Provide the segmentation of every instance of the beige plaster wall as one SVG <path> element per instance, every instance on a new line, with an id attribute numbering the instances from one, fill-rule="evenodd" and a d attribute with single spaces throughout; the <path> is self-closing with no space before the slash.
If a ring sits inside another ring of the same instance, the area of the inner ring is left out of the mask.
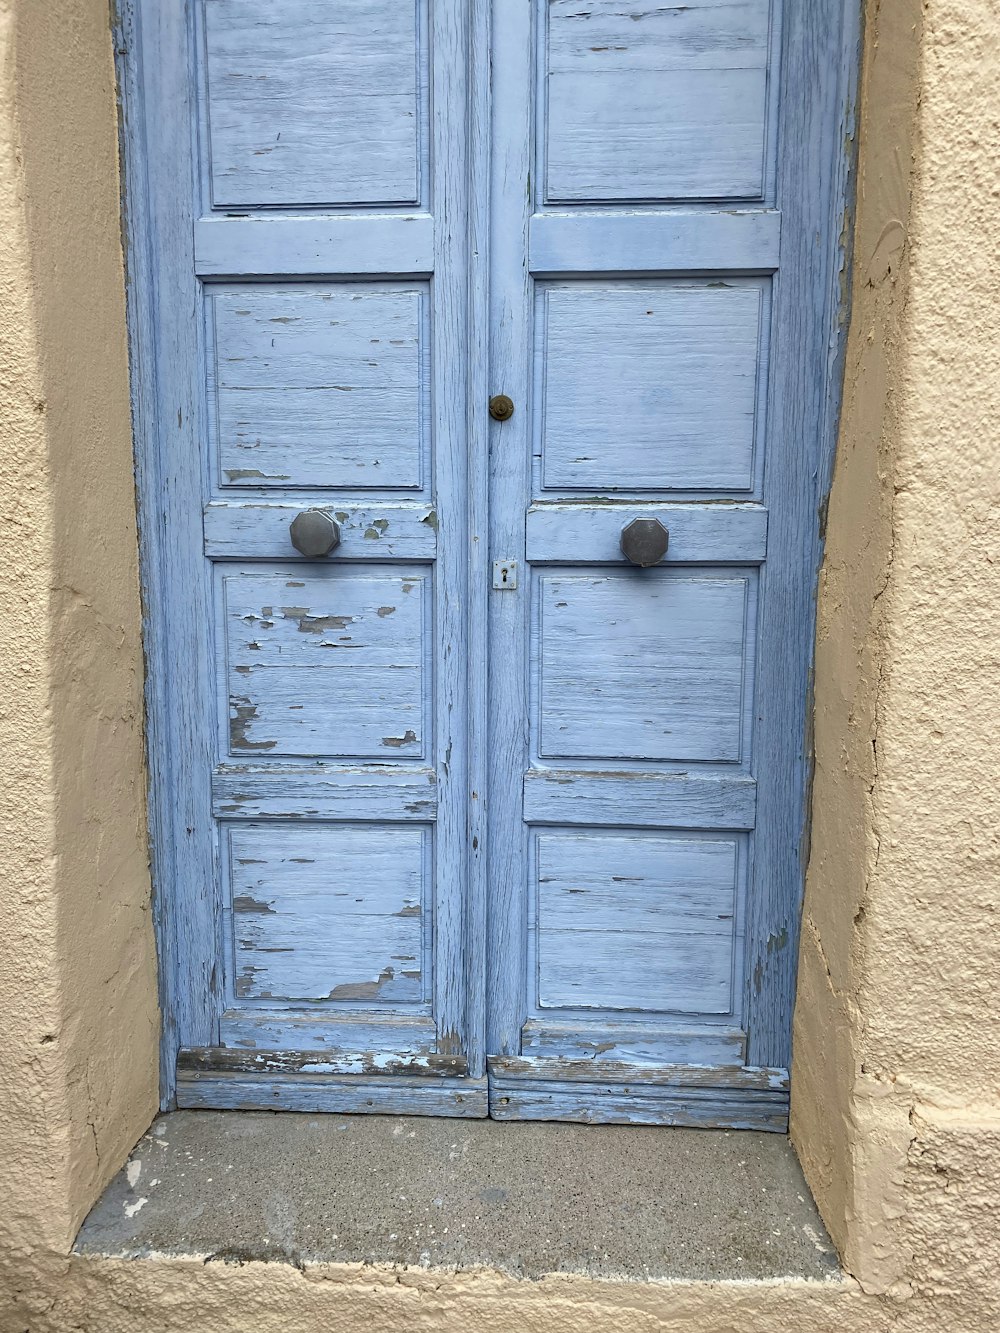
<path id="1" fill-rule="evenodd" d="M 1000 1328 L 1000 1232 L 990 1212 L 990 1196 L 1000 1201 L 997 1142 L 1000 1131 L 1000 934 L 997 930 L 1000 810 L 996 702 L 1000 694 L 1000 584 L 996 540 L 1000 486 L 1000 311 L 995 270 L 1000 247 L 1000 10 L 993 0 L 884 0 L 869 6 L 854 289 L 842 427 L 819 606 L 813 847 L 802 942 L 793 1093 L 793 1136 L 829 1226 L 850 1268 L 870 1291 L 915 1298 L 954 1292 L 953 1328 Z"/>
<path id="2" fill-rule="evenodd" d="M 38 1244 L 65 1250 L 81 1218 L 154 1112 L 158 1026 L 145 833 L 142 740 L 142 667 L 118 196 L 113 64 L 106 4 L 62 0 L 58 4 L 0 1 L 0 586 L 4 611 L 0 643 L 0 1042 L 0 1248 L 15 1256 Z"/>
<path id="3" fill-rule="evenodd" d="M 598 1284 L 570 1277 L 525 1284 L 495 1276 L 167 1261 L 93 1262 L 67 1256 L 75 1225 L 151 1118 L 155 1100 L 155 982 L 142 817 L 141 674 L 110 34 L 105 0 L 0 0 L 0 522 L 5 618 L 0 643 L 0 775 L 5 805 L 0 842 L 0 1333 L 268 1330 L 620 1330 L 719 1333 L 807 1330 L 985 1333 L 1000 1328 L 1000 1230 L 993 1219 L 1000 1185 L 1000 1059 L 996 1051 L 998 751 L 992 714 L 1000 683 L 996 637 L 1000 592 L 991 550 L 997 496 L 1000 311 L 990 272 L 1000 248 L 997 108 L 1000 104 L 1000 14 L 993 0 L 868 0 L 855 267 L 843 419 L 821 592 L 816 674 L 816 785 L 793 1080 L 793 1137 L 851 1276 L 835 1284 Z"/>

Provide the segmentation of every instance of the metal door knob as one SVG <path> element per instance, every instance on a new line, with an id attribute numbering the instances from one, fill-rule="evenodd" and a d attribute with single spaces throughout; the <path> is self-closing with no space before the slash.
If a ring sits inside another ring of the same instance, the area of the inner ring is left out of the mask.
<path id="1" fill-rule="evenodd" d="M 303 555 L 309 558 L 326 557 L 340 544 L 340 529 L 335 520 L 325 511 L 317 509 L 308 509 L 298 514 L 292 521 L 289 528 L 292 545 Z"/>
<path id="2" fill-rule="evenodd" d="M 669 536 L 668 531 L 657 518 L 637 518 L 632 520 L 622 529 L 620 546 L 623 554 L 634 565 L 645 568 L 655 565 L 662 560 L 667 551 Z"/>

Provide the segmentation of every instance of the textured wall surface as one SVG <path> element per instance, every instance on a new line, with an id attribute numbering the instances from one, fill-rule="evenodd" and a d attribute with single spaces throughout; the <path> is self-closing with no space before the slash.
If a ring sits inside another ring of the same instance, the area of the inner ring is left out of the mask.
<path id="1" fill-rule="evenodd" d="M 0 539 L 4 615 L 0 641 L 0 885 L 0 1249 L 16 1259 L 38 1243 L 65 1250 L 93 1195 L 112 1174 L 154 1110 L 158 1025 L 144 817 L 142 746 L 142 666 L 120 234 L 112 51 L 105 3 L 43 5 L 0 0 Z"/>
<path id="2" fill-rule="evenodd" d="M 1000 584 L 996 540 L 1000 485 L 1000 311 L 994 269 L 1000 246 L 1000 12 L 993 0 L 884 0 L 869 7 L 852 315 L 842 424 L 819 609 L 813 845 L 802 944 L 793 1095 L 793 1136 L 814 1191 L 848 1267 L 869 1291 L 942 1302 L 937 1317 L 946 1328 L 1000 1328 L 1000 1240 L 986 1209 L 1000 1193 L 996 1142 L 1000 1129 L 1000 935 L 996 929 L 1000 878 L 1000 792 L 995 701 L 1000 693 Z"/>
<path id="3" fill-rule="evenodd" d="M 0 0 L 0 512 L 5 623 L 0 642 L 0 757 L 5 807 L 0 839 L 0 1124 L 0 1332 L 347 1329 L 662 1330 L 716 1333 L 798 1330 L 994 1333 L 1000 1326 L 1000 1055 L 997 1048 L 998 747 L 993 702 L 1000 696 L 1000 587 L 993 552 L 1000 479 L 1000 309 L 992 273 L 1000 247 L 1000 14 L 994 0 L 868 0 L 853 298 L 841 433 L 821 590 L 816 672 L 816 783 L 793 1078 L 793 1139 L 850 1276 L 836 1284 L 613 1284 L 566 1277 L 519 1283 L 496 1275 L 157 1260 L 99 1262 L 68 1257 L 73 1229 L 151 1118 L 155 1100 L 155 977 L 142 818 L 141 663 L 127 396 L 111 47 L 106 0 Z"/>

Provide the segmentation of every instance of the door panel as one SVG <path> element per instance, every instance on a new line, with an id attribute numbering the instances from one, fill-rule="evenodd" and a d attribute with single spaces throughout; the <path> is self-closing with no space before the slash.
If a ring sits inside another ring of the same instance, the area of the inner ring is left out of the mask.
<path id="1" fill-rule="evenodd" d="M 535 363 L 539 379 L 536 433 L 543 491 L 663 492 L 681 490 L 740 492 L 754 487 L 754 446 L 762 409 L 760 384 L 766 381 L 767 287 L 759 281 L 670 282 L 538 284 Z"/>
<path id="2" fill-rule="evenodd" d="M 544 94 L 544 203 L 661 201 L 687 199 L 757 199 L 763 195 L 771 0 L 702 0 L 682 6 L 630 7 L 617 0 L 598 0 L 584 8 L 574 0 L 552 0 L 543 7 L 539 56 Z"/>
<path id="3" fill-rule="evenodd" d="M 678 575 L 671 570 L 597 574 L 540 572 L 536 579 L 538 603 L 537 646 L 539 682 L 535 729 L 538 756 L 544 760 L 576 759 L 613 761 L 656 760 L 738 762 L 743 756 L 743 731 L 752 680 L 752 643 L 748 643 L 747 624 L 753 609 L 748 578 Z"/>
<path id="4" fill-rule="evenodd" d="M 734 1006 L 734 988 L 737 892 L 741 861 L 737 839 L 626 833 L 593 829 L 585 831 L 540 830 L 534 839 L 537 1000 L 538 1009 L 607 1009 L 659 1013 L 730 1014 Z"/>
<path id="5" fill-rule="evenodd" d="M 771 513 L 798 503 L 782 487 L 786 435 L 773 444 L 773 329 L 782 316 L 776 125 L 782 82 L 780 4 L 757 0 L 654 11 L 534 0 L 494 30 L 491 321 L 496 386 L 515 399 L 515 415 L 492 428 L 491 507 L 494 552 L 526 564 L 519 588 L 494 600 L 491 669 L 493 943 L 488 1036 L 492 1115 L 702 1123 L 777 1124 L 788 1076 L 746 1068 L 765 968 L 749 977 L 747 927 L 764 862 L 757 843 L 758 743 L 770 700 L 760 698 L 762 606 L 781 587 L 769 574 Z M 623 529 L 636 518 L 658 520 L 670 534 L 665 555 L 652 569 L 633 566 L 624 554 Z M 743 201 L 740 211 L 712 208 L 715 200 Z"/>
<path id="6" fill-rule="evenodd" d="M 341 284 L 252 287 L 209 294 L 209 419 L 218 451 L 220 488 L 306 488 L 330 490 L 422 490 L 428 454 L 429 335 L 427 285 Z"/>
<path id="7" fill-rule="evenodd" d="M 272 566 L 236 572 L 222 565 L 220 618 L 225 627 L 225 675 L 229 757 L 239 759 L 247 756 L 333 758 L 380 762 L 398 759 L 430 759 L 431 701 L 433 692 L 431 576 L 426 570 L 389 568 L 378 574 L 336 567 L 290 565 L 277 574 Z"/>
<path id="8" fill-rule="evenodd" d="M 209 128 L 208 172 L 213 206 L 418 204 L 427 163 L 428 55 L 425 2 L 401 3 L 397 0 L 353 0 L 350 5 L 319 4 L 309 0 L 205 0 L 206 122 Z"/>
<path id="9" fill-rule="evenodd" d="M 174 586 L 202 609 L 173 641 L 177 661 L 210 665 L 216 688 L 182 700 L 183 673 L 170 683 L 212 790 L 186 828 L 203 850 L 174 891 L 198 899 L 202 924 L 183 939 L 187 1015 L 177 1022 L 179 1103 L 413 1110 L 425 1079 L 427 1112 L 483 1115 L 482 1016 L 469 1004 L 467 978 L 483 939 L 471 930 L 465 887 L 468 738 L 464 652 L 468 550 L 465 453 L 467 244 L 464 232 L 468 53 L 462 5 L 419 3 L 172 0 L 142 9 L 141 30 L 150 99 L 151 213 L 167 242 L 157 247 L 161 382 L 184 376 L 192 385 L 194 409 L 160 413 L 166 493 L 196 500 L 203 540 L 184 539 Z M 303 556 L 292 541 L 291 520 L 317 508 L 335 523 L 339 540 L 327 556 Z M 180 310 L 171 342 L 161 336 Z"/>
<path id="10" fill-rule="evenodd" d="M 430 891 L 430 826 L 299 825 L 291 830 L 258 825 L 229 828 L 229 843 L 235 998 L 339 1003 L 361 1001 L 373 1005 L 420 1005 L 428 1001 L 431 961 L 426 945 L 432 934 Z"/>

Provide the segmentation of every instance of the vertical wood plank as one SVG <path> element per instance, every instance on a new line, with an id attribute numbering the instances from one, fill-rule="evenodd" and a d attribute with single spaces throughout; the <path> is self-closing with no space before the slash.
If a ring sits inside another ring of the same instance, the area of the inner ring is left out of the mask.
<path id="1" fill-rule="evenodd" d="M 466 433 L 468 441 L 468 566 L 470 585 L 468 631 L 468 771 L 466 953 L 464 974 L 467 994 L 469 1071 L 472 1078 L 486 1076 L 486 1028 L 489 870 L 488 861 L 488 757 L 490 749 L 486 663 L 489 659 L 489 424 L 486 406 L 489 397 L 490 319 L 489 294 L 491 106 L 491 0 L 469 0 L 468 171 L 468 300 Z"/>
<path id="2" fill-rule="evenodd" d="M 776 281 L 769 435 L 764 487 L 769 508 L 768 555 L 762 579 L 754 773 L 758 781 L 756 851 L 749 907 L 747 973 L 748 1061 L 752 1064 L 788 1065 L 807 843 L 810 684 L 814 645 L 816 588 L 822 549 L 819 516 L 828 491 L 834 451 L 841 348 L 846 326 L 837 305 L 843 255 L 839 238 L 851 231 L 846 222 L 853 147 L 848 133 L 856 87 L 860 14 L 857 0 L 818 0 L 808 5 L 786 5 L 783 53 L 783 94 L 779 117 L 779 205 L 783 213 L 781 263 Z"/>
<path id="3" fill-rule="evenodd" d="M 432 6 L 431 28 L 434 141 L 432 194 L 435 219 L 435 277 L 432 289 L 434 344 L 433 377 L 434 447 L 439 545 L 436 619 L 438 674 L 435 727 L 439 790 L 436 860 L 437 900 L 435 910 L 437 948 L 434 1007 L 439 1036 L 438 1053 L 448 1055 L 464 1053 L 468 1015 L 464 987 L 466 956 L 465 887 L 468 863 L 467 822 L 468 784 L 467 718 L 468 696 L 468 609 L 470 594 L 468 559 L 468 471 L 466 430 L 469 242 L 467 208 L 468 168 L 466 120 L 468 104 L 468 14 L 462 0 L 442 0 Z"/>
<path id="4" fill-rule="evenodd" d="M 150 746 L 150 800 L 163 1024 L 161 1048 L 163 1107 L 173 1104 L 175 1055 L 179 1045 L 206 1045 L 218 1040 L 221 988 L 217 847 L 211 816 L 211 598 L 208 566 L 201 556 L 201 508 L 205 498 L 203 468 L 189 464 L 199 457 L 205 430 L 199 375 L 203 349 L 199 346 L 200 312 L 193 254 L 192 198 L 196 187 L 190 10 L 183 0 L 167 0 L 139 11 L 134 0 L 122 8 L 118 46 L 122 53 L 129 250 L 128 298 L 131 327 L 134 424 L 140 492 L 140 541 L 146 618 L 147 706 Z"/>
<path id="5" fill-rule="evenodd" d="M 493 129 L 491 170 L 490 273 L 491 394 L 507 393 L 516 405 L 510 420 L 491 423 L 489 476 L 492 558 L 517 560 L 524 569 L 525 514 L 530 474 L 531 372 L 531 281 L 528 269 L 528 226 L 532 203 L 531 152 L 534 113 L 533 40 L 537 4 L 524 2 L 507 6 L 494 26 L 492 43 Z M 517 1054 L 524 1017 L 524 911 L 527 839 L 521 809 L 522 776 L 527 760 L 527 674 L 529 581 L 526 567 L 518 590 L 491 593 L 489 673 L 490 709 L 490 955 L 488 967 L 488 1046 L 490 1053 Z"/>

